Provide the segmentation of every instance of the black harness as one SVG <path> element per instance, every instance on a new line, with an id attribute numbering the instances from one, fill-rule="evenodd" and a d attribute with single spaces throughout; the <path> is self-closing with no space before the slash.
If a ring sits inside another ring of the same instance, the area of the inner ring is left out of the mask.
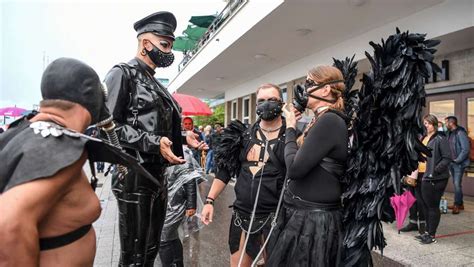
<path id="1" fill-rule="evenodd" d="M 266 164 L 265 159 L 265 146 L 267 139 L 262 130 L 258 125 L 258 120 L 255 125 L 246 130 L 244 134 L 244 142 L 247 142 L 246 147 L 242 155 L 242 166 L 247 167 L 256 166 L 260 163 Z M 280 141 L 283 145 L 285 141 L 285 134 L 284 132 L 286 128 L 284 121 L 279 133 L 278 138 L 273 139 L 268 141 L 268 146 L 266 151 L 268 152 L 270 160 L 273 164 L 279 171 L 282 175 L 286 175 L 286 169 L 283 167 L 285 163 L 280 161 L 271 145 L 277 145 Z M 257 161 L 253 161 L 247 160 L 247 155 L 250 150 L 255 144 L 261 147 L 260 153 Z M 254 134 L 253 133 L 253 127 L 258 127 Z M 258 139 L 256 133 L 259 132 L 261 139 Z"/>

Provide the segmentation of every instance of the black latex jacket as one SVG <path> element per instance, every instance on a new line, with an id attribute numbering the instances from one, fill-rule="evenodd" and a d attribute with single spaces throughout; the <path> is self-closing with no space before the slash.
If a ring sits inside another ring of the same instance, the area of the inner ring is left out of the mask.
<path id="1" fill-rule="evenodd" d="M 162 162 L 165 160 L 161 156 L 159 148 L 160 139 L 164 136 L 168 137 L 173 143 L 173 153 L 178 156 L 183 156 L 182 148 L 180 107 L 174 100 L 163 85 L 156 80 L 152 75 L 156 72 L 140 60 L 135 58 L 127 63 L 122 63 L 115 66 L 110 70 L 105 79 L 108 91 L 107 106 L 111 113 L 117 126 L 116 131 L 120 141 L 121 145 L 129 151 L 134 151 L 138 159 L 142 162 Z"/>

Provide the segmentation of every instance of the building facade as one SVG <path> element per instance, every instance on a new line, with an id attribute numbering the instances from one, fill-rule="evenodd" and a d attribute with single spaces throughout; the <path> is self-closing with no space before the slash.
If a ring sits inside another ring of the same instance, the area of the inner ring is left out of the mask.
<path id="1" fill-rule="evenodd" d="M 359 66 L 360 77 L 369 70 L 369 64 L 365 56 L 365 51 L 373 53 L 369 41 L 380 43 L 382 39 L 394 33 L 397 27 L 402 31 L 426 33 L 428 38 L 441 40 L 435 60 L 444 70 L 426 85 L 427 101 L 425 112 L 435 114 L 441 119 L 449 115 L 457 115 L 461 124 L 469 131 L 469 135 L 474 139 L 474 0 L 334 0 L 330 1 L 322 0 L 303 1 L 299 0 L 231 0 L 232 12 L 226 12 L 226 20 L 199 49 L 170 83 L 169 89 L 201 97 L 211 98 L 224 93 L 226 117 L 226 124 L 233 119 L 238 119 L 246 123 L 255 123 L 256 88 L 263 83 L 273 83 L 278 85 L 285 91 L 285 101 L 291 102 L 294 84 L 303 82 L 309 69 L 315 66 L 332 64 L 332 58 L 342 59 L 353 55 Z M 474 196 L 474 178 L 469 173 L 464 181 L 465 192 Z M 355 83 L 354 88 L 360 88 L 360 84 Z"/>

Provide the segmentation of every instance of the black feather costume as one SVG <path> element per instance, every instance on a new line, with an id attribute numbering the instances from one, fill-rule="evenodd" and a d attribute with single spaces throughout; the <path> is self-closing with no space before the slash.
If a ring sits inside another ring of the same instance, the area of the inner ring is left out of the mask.
<path id="1" fill-rule="evenodd" d="M 434 71 L 439 71 L 439 67 L 433 61 L 436 46 L 440 41 L 424 39 L 426 35 L 406 32 L 402 33 L 398 30 L 381 44 L 369 43 L 374 49 L 374 55 L 366 54 L 372 68 L 369 74 L 363 74 L 362 87 L 359 91 L 350 91 L 357 70 L 352 60 L 339 61 L 335 60 L 335 66 L 342 70 L 346 81 L 347 92 L 345 96 L 346 109 L 350 117 L 355 118 L 352 125 L 353 139 L 348 162 L 348 168 L 343 182 L 345 187 L 343 196 L 345 233 L 344 240 L 345 248 L 343 262 L 345 266 L 372 266 L 372 261 L 370 251 L 375 248 L 382 251 L 386 244 L 382 229 L 381 221 L 390 222 L 394 221 L 394 214 L 388 198 L 395 193 L 399 194 L 401 177 L 410 173 L 417 168 L 418 161 L 423 160 L 422 153 L 429 156 L 430 152 L 417 138 L 422 132 L 422 109 L 425 104 L 425 80 Z"/>
<path id="2" fill-rule="evenodd" d="M 358 111 L 359 95 L 358 97 L 359 90 L 352 90 L 353 85 L 354 85 L 358 70 L 357 67 L 357 62 L 353 61 L 355 56 L 354 54 L 352 58 L 345 57 L 344 61 L 338 60 L 333 58 L 334 62 L 334 67 L 338 68 L 342 72 L 345 83 L 345 90 L 343 94 L 344 105 L 345 109 L 345 115 L 354 121 L 356 115 Z M 352 128 L 352 123 L 350 126 L 350 131 Z"/>
<path id="3" fill-rule="evenodd" d="M 244 133 L 247 128 L 243 123 L 238 120 L 234 120 L 225 128 L 221 136 L 220 144 L 215 148 L 215 163 L 218 169 L 224 169 L 228 171 L 231 177 L 238 177 L 240 170 L 240 161 L 239 157 L 243 144 Z"/>

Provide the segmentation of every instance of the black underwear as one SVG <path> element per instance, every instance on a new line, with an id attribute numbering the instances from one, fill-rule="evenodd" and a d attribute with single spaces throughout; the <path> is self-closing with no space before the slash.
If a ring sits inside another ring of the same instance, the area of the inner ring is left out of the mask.
<path id="1" fill-rule="evenodd" d="M 92 226 L 93 225 L 89 224 L 81 227 L 71 232 L 67 233 L 66 234 L 54 237 L 40 238 L 39 241 L 40 250 L 42 251 L 47 250 L 53 249 L 67 245 L 74 242 L 84 236 L 88 233 Z"/>

